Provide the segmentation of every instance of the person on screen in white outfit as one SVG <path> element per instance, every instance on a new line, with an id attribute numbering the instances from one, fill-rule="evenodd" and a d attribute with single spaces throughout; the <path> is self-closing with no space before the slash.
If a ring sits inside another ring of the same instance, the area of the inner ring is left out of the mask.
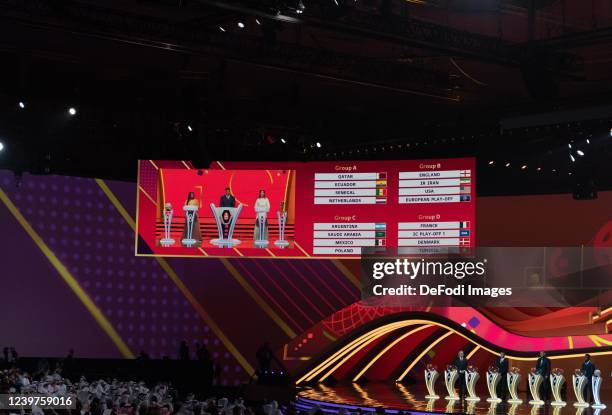
<path id="1" fill-rule="evenodd" d="M 265 194 L 265 190 L 259 190 L 259 195 L 255 203 L 254 207 L 255 209 L 260 208 L 266 208 L 266 212 L 270 210 L 270 203 L 268 199 Z M 267 239 L 268 228 L 267 219 L 263 226 L 263 234 L 260 239 L 259 230 L 258 214 L 256 211 L 256 218 L 254 230 L 254 240 L 263 239 Z"/>

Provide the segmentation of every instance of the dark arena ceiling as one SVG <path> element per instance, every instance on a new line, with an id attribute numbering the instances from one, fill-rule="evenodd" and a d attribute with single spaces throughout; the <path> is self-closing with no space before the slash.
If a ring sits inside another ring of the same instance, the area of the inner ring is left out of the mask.
<path id="1" fill-rule="evenodd" d="M 0 168 L 9 168 L 20 174 L 63 174 L 135 180 L 136 158 L 189 159 L 204 167 L 209 160 L 325 160 L 478 156 L 479 194 L 566 193 L 580 187 L 612 189 L 612 3 L 607 0 L 159 0 L 0 0 L 0 139 L 5 148 L 0 155 Z M 67 111 L 71 106 L 78 112 L 72 117 Z"/>

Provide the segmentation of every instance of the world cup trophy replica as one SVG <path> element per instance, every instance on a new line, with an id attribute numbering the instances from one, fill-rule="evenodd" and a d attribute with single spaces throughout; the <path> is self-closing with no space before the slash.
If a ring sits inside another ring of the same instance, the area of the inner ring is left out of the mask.
<path id="1" fill-rule="evenodd" d="M 174 245 L 175 240 L 171 238 L 171 226 L 173 215 L 173 209 L 171 203 L 165 203 L 163 212 L 164 228 L 164 237 L 160 241 L 161 246 L 166 247 Z"/>
<path id="2" fill-rule="evenodd" d="M 572 377 L 572 384 L 575 396 L 576 396 L 577 402 L 574 403 L 573 406 L 579 408 L 584 408 L 589 406 L 589 404 L 584 398 L 584 393 L 588 380 L 584 375 L 580 369 L 576 369 Z"/>
<path id="3" fill-rule="evenodd" d="M 212 239 L 209 243 L 224 248 L 231 248 L 236 245 L 241 243 L 241 241 L 233 238 L 233 233 L 240 213 L 244 205 L 240 204 L 236 208 L 230 207 L 216 207 L 212 202 L 210 205 L 217 227 L 218 233 L 218 238 Z"/>
<path id="4" fill-rule="evenodd" d="M 598 410 L 605 409 L 606 405 L 601 402 L 600 395 L 601 386 L 602 382 L 601 371 L 598 369 L 596 369 L 593 374 L 592 381 L 592 392 L 594 404 L 591 405 L 592 408 Z"/>
<path id="5" fill-rule="evenodd" d="M 183 245 L 188 246 L 186 247 L 191 247 L 198 242 L 193 238 L 193 228 L 199 207 L 197 206 L 187 205 L 182 208 L 185 212 L 186 228 L 185 238 L 181 241 Z"/>
<path id="6" fill-rule="evenodd" d="M 435 366 L 428 364 L 425 370 L 425 382 L 428 393 L 425 397 L 426 399 L 431 400 L 439 399 L 439 396 L 435 392 L 435 383 L 440 374 L 437 371 Z"/>
<path id="7" fill-rule="evenodd" d="M 455 390 L 455 385 L 458 379 L 459 374 L 455 366 L 451 365 L 448 365 L 444 373 L 445 385 L 447 389 L 448 395 L 444 398 L 447 400 L 459 400 L 459 397 Z"/>
<path id="8" fill-rule="evenodd" d="M 282 200 L 280 203 L 280 209 L 277 213 L 279 230 L 279 235 L 278 239 L 274 243 L 274 245 L 279 248 L 285 248 L 290 244 L 285 238 L 285 232 L 287 216 L 287 212 L 284 208 L 284 203 Z"/>
<path id="9" fill-rule="evenodd" d="M 480 401 L 480 397 L 477 396 L 476 391 L 476 384 L 479 378 L 479 374 L 477 368 L 470 365 L 465 372 L 465 379 L 467 392 L 468 396 L 464 399 L 469 402 L 476 402 Z"/>
<path id="10" fill-rule="evenodd" d="M 508 399 L 508 403 L 515 405 L 522 404 L 523 400 L 519 398 L 518 392 L 518 388 L 520 381 L 521 377 L 520 373 L 520 369 L 516 367 L 512 367 L 507 374 L 507 380 L 508 390 L 510 394 L 510 399 Z"/>
<path id="11" fill-rule="evenodd" d="M 557 406 L 561 407 L 566 405 L 566 402 L 562 400 L 561 394 L 561 390 L 564 383 L 565 383 L 565 379 L 563 374 L 563 370 L 559 368 L 556 368 L 552 370 L 550 378 L 551 389 L 553 397 L 553 401 L 551 401 L 551 406 Z"/>
<path id="12" fill-rule="evenodd" d="M 528 375 L 528 383 L 531 394 L 533 399 L 529 401 L 529 404 L 534 405 L 543 405 L 544 401 L 540 397 L 540 387 L 544 378 L 540 375 L 536 371 L 533 367 Z"/>
<path id="13" fill-rule="evenodd" d="M 496 402 L 501 402 L 501 399 L 497 395 L 497 388 L 499 383 L 501 379 L 501 375 L 499 373 L 498 369 L 494 366 L 490 366 L 486 374 L 486 378 L 487 388 L 489 392 L 489 398 L 485 399 L 489 402 L 495 403 Z"/>

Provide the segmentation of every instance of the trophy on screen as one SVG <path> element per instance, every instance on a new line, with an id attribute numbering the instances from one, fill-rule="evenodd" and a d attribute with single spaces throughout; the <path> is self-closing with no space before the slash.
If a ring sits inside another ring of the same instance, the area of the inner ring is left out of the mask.
<path id="1" fill-rule="evenodd" d="M 211 202 L 210 207 L 213 213 L 217 227 L 218 233 L 218 238 L 212 239 L 211 244 L 224 248 L 231 248 L 242 241 L 233 238 L 233 234 L 236 223 L 243 206 L 241 203 L 236 208 L 232 207 L 217 207 Z"/>
<path id="2" fill-rule="evenodd" d="M 171 203 L 165 203 L 163 212 L 164 228 L 164 237 L 160 240 L 160 244 L 164 247 L 172 246 L 175 242 L 175 240 L 171 238 L 171 226 L 173 215 L 173 209 Z"/>
<path id="3" fill-rule="evenodd" d="M 451 400 L 451 401 L 460 399 L 455 390 L 455 385 L 458 379 L 459 374 L 455 366 L 448 365 L 444 373 L 445 383 L 447 389 L 448 395 L 444 398 L 447 400 Z"/>
<path id="4" fill-rule="evenodd" d="M 493 403 L 497 402 L 501 402 L 501 400 L 497 395 L 497 387 L 500 381 L 501 377 L 497 368 L 493 366 L 490 366 L 486 374 L 486 382 L 490 397 L 486 400 Z"/>
<path id="5" fill-rule="evenodd" d="M 535 368 L 532 368 L 531 372 L 528 375 L 528 382 L 530 391 L 533 399 L 529 401 L 529 404 L 534 405 L 543 405 L 544 401 L 540 397 L 540 387 L 544 378 L 540 374 L 536 373 Z"/>
<path id="6" fill-rule="evenodd" d="M 182 244 L 188 247 L 191 247 L 197 243 L 197 240 L 193 238 L 194 224 L 196 222 L 197 214 L 199 207 L 196 205 L 189 205 L 189 204 L 182 207 L 185 212 L 185 219 L 186 223 L 185 232 L 184 238 L 181 240 Z"/>
<path id="7" fill-rule="evenodd" d="M 469 402 L 476 402 L 480 401 L 480 397 L 476 396 L 476 384 L 479 378 L 479 374 L 477 368 L 473 366 L 469 366 L 465 372 L 465 376 L 466 386 L 468 396 L 464 399 Z"/>
<path id="8" fill-rule="evenodd" d="M 508 401 L 508 403 L 513 404 L 522 404 L 523 400 L 519 398 L 518 391 L 518 386 L 520 382 L 521 377 L 520 373 L 520 369 L 516 367 L 512 367 L 507 374 L 507 378 L 508 390 L 511 397 Z"/>
<path id="9" fill-rule="evenodd" d="M 598 369 L 596 369 L 593 374 L 592 379 L 592 392 L 594 404 L 591 405 L 592 408 L 598 410 L 605 409 L 606 405 L 601 402 L 600 395 L 601 386 L 602 382 L 601 371 Z"/>
<path id="10" fill-rule="evenodd" d="M 280 203 L 280 209 L 277 213 L 279 230 L 279 235 L 278 239 L 274 243 L 274 245 L 279 248 L 284 248 L 288 246 L 289 242 L 285 238 L 285 231 L 287 216 L 287 212 L 284 208 L 284 203 L 282 200 Z"/>
<path id="11" fill-rule="evenodd" d="M 559 368 L 554 368 L 551 373 L 550 380 L 552 394 L 554 399 L 551 401 L 551 405 L 556 406 L 564 406 L 567 404 L 562 400 L 561 393 L 561 389 L 564 383 L 565 383 L 565 379 L 563 375 L 563 370 Z"/>
<path id="12" fill-rule="evenodd" d="M 425 370 L 425 382 L 428 393 L 424 398 L 431 400 L 439 399 L 439 396 L 435 392 L 435 383 L 440 374 L 437 371 L 435 366 L 428 364 Z"/>
<path id="13" fill-rule="evenodd" d="M 577 401 L 573 405 L 574 407 L 581 408 L 588 407 L 589 403 L 584 399 L 584 393 L 588 380 L 584 375 L 580 369 L 576 369 L 573 375 L 572 380 L 572 384 L 573 388 Z"/>

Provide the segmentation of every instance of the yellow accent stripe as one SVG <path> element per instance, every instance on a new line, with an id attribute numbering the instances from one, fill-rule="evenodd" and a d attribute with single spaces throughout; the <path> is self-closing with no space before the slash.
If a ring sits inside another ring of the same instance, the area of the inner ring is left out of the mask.
<path id="1" fill-rule="evenodd" d="M 358 278 L 339 260 L 333 258 L 332 262 L 349 281 L 358 288 L 361 288 L 361 284 Z"/>
<path id="2" fill-rule="evenodd" d="M 420 360 L 422 358 L 432 349 L 438 344 L 453 333 L 452 331 L 448 331 L 448 332 L 438 338 L 434 341 L 419 354 L 409 365 L 402 374 L 398 377 L 397 382 L 402 381 L 404 378 L 413 368 Z"/>
<path id="3" fill-rule="evenodd" d="M 601 345 L 596 337 L 597 336 L 591 335 L 588 336 L 593 343 L 598 347 L 601 347 Z"/>
<path id="4" fill-rule="evenodd" d="M 189 171 L 191 168 L 185 161 L 181 160 L 181 162 Z"/>
<path id="5" fill-rule="evenodd" d="M 291 339 L 295 338 L 297 335 L 281 318 L 259 294 L 254 290 L 237 269 L 233 266 L 229 260 L 225 258 L 220 258 L 221 262 L 232 276 L 260 307 Z"/>
<path id="6" fill-rule="evenodd" d="M 433 326 L 430 323 L 429 325 L 425 325 L 412 330 L 404 334 L 396 339 L 388 345 L 380 352 L 366 365 L 363 368 L 352 380 L 354 382 L 358 381 L 361 376 L 379 359 L 387 352 L 400 342 L 411 335 L 419 331 L 420 331 Z"/>
<path id="7" fill-rule="evenodd" d="M 572 336 L 568 336 L 568 345 L 569 349 L 573 349 L 574 347 L 573 340 Z"/>
<path id="8" fill-rule="evenodd" d="M 600 343 L 602 343 L 608 346 L 612 346 L 612 342 L 601 337 L 596 335 L 591 336 L 598 341 Z M 601 347 L 601 344 L 600 345 Z"/>
<path id="9" fill-rule="evenodd" d="M 276 257 L 276 256 L 269 248 L 265 248 L 265 251 L 269 253 L 272 257 Z"/>
<path id="10" fill-rule="evenodd" d="M 298 248 L 299 250 L 303 252 L 306 257 L 310 257 L 310 255 L 296 242 L 298 241 L 294 241 L 294 246 Z"/>
<path id="11" fill-rule="evenodd" d="M 226 169 L 222 164 L 220 161 L 216 161 L 216 162 L 218 165 L 222 170 L 226 170 Z"/>
<path id="12" fill-rule="evenodd" d="M 140 186 L 138 186 L 138 189 L 153 203 L 156 207 L 157 205 L 157 204 L 149 194 Z"/>
<path id="13" fill-rule="evenodd" d="M 254 373 L 254 369 L 242 355 L 220 328 L 217 324 L 197 300 L 164 258 L 156 258 L 164 270 L 185 297 L 196 310 L 201 317 L 230 352 L 251 377 Z"/>
<path id="14" fill-rule="evenodd" d="M 468 359 L 472 358 L 474 354 L 475 354 L 482 348 L 478 345 L 474 346 L 476 347 L 465 357 Z"/>
<path id="15" fill-rule="evenodd" d="M 61 261 L 57 257 L 12 202 L 2 189 L 0 189 L 0 199 L 46 257 L 63 279 L 76 295 L 91 314 L 96 321 L 109 337 L 125 358 L 133 359 L 135 356 L 111 324 L 85 291 L 81 287 L 78 282 Z"/>
<path id="16" fill-rule="evenodd" d="M 159 168 L 155 163 L 153 160 L 149 160 L 149 161 L 153 166 L 156 170 L 159 170 Z"/>
<path id="17" fill-rule="evenodd" d="M 242 355 L 198 301 L 184 284 L 180 278 L 169 265 L 164 258 L 156 257 L 155 258 L 171 280 L 179 289 L 185 297 L 196 310 L 201 317 L 212 330 L 213 332 L 236 359 L 251 377 L 254 373 L 254 369 Z M 133 219 L 121 204 L 103 180 L 95 179 L 97 183 L 124 219 L 133 230 L 136 230 L 135 223 Z"/>

